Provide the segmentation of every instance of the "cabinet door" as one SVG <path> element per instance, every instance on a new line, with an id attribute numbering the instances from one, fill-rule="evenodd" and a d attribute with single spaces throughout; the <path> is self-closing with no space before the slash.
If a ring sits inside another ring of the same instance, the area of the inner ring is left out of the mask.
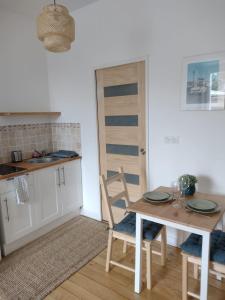
<path id="1" fill-rule="evenodd" d="M 62 205 L 62 211 L 63 215 L 76 210 L 80 208 L 82 205 L 82 188 L 81 171 L 80 160 L 76 160 L 67 163 L 60 167 L 60 175 L 61 181 L 60 188 L 61 194 L 60 192 L 60 197 Z"/>
<path id="2" fill-rule="evenodd" d="M 4 239 L 4 243 L 9 243 L 18 239 L 24 236 L 33 231 L 35 227 L 34 218 L 32 207 L 33 203 L 33 186 L 29 183 L 29 193 L 30 197 L 29 201 L 23 204 L 17 204 L 17 200 L 16 193 L 15 189 L 6 193 L 1 195 L 1 206 L 3 231 Z"/>
<path id="3" fill-rule="evenodd" d="M 38 227 L 45 225 L 58 218 L 61 214 L 61 207 L 59 204 L 58 193 L 59 195 L 59 169 L 55 167 L 51 168 L 48 168 L 35 172 L 34 178 L 35 186 L 35 194 L 36 216 Z"/>

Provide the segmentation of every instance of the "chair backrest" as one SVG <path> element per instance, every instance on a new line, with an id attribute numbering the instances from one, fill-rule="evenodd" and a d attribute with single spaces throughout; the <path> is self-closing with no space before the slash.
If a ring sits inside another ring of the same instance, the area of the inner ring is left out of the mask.
<path id="1" fill-rule="evenodd" d="M 128 207 L 130 203 L 128 191 L 124 174 L 123 168 L 121 167 L 120 166 L 118 174 L 115 175 L 108 178 L 105 177 L 105 175 L 101 175 L 100 178 L 102 193 L 103 200 L 105 204 L 108 216 L 109 226 L 112 229 L 114 226 L 114 219 L 112 211 L 112 203 L 116 201 L 121 199 L 125 200 L 126 207 Z M 113 183 L 118 181 L 122 183 L 122 190 L 118 193 L 112 196 L 110 196 L 109 191 L 109 186 Z"/>

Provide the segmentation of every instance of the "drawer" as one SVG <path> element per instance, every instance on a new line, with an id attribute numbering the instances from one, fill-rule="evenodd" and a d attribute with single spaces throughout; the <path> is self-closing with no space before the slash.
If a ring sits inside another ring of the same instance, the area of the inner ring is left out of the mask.
<path id="1" fill-rule="evenodd" d="M 14 178 L 9 178 L 11 179 L 1 180 L 0 183 L 0 195 L 10 192 L 15 190 L 14 182 Z M 29 185 L 33 185 L 33 174 L 26 174 L 28 182 Z"/>

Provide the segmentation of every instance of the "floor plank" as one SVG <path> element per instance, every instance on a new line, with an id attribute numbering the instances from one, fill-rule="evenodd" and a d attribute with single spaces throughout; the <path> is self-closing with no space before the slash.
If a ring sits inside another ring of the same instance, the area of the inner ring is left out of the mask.
<path id="1" fill-rule="evenodd" d="M 123 300 L 124 298 L 125 297 L 120 296 L 120 294 L 102 285 L 96 281 L 88 278 L 88 277 L 85 276 L 80 272 L 71 277 L 70 280 L 76 283 L 96 296 L 103 300 L 116 300 L 114 299 Z"/>
<path id="2" fill-rule="evenodd" d="M 62 285 L 63 289 L 65 289 L 66 290 L 80 299 L 89 300 L 100 300 L 100 298 L 94 295 L 85 289 L 83 288 L 77 283 L 70 280 L 66 280 Z"/>
<path id="3" fill-rule="evenodd" d="M 53 291 L 51 295 L 49 296 L 51 297 L 55 300 L 77 300 L 81 299 L 76 296 L 70 293 L 67 290 L 63 289 L 61 286 L 59 287 Z"/>
<path id="4" fill-rule="evenodd" d="M 139 295 L 134 293 L 134 274 L 117 267 L 112 267 L 109 273 L 105 272 L 106 249 L 80 270 L 73 275 L 47 297 L 44 300 L 74 300 L 78 299 L 87 300 L 120 300 L 124 299 L 133 300 L 181 300 L 181 260 L 180 249 L 169 246 L 167 263 L 165 267 L 161 267 L 159 257 L 153 255 L 153 287 L 151 291 L 146 289 L 145 270 L 145 255 L 143 258 L 143 292 Z M 218 281 L 215 277 L 210 275 L 209 282 L 209 300 L 225 300 L 225 281 Z M 128 265 L 134 265 L 134 251 L 133 247 L 128 247 L 127 255 L 122 254 L 122 244 L 119 240 L 113 243 L 113 258 Z M 193 292 L 198 292 L 199 288 L 199 281 L 193 279 L 193 270 L 189 267 L 189 284 Z M 157 250 L 158 245 L 154 246 Z"/>

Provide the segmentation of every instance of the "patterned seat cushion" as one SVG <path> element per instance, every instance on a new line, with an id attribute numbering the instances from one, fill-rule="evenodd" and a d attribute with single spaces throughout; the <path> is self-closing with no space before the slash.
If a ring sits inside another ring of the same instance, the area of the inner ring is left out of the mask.
<path id="1" fill-rule="evenodd" d="M 214 230 L 211 235 L 210 246 L 210 260 L 221 264 L 225 264 L 225 232 L 223 232 L 219 230 Z M 181 245 L 181 249 L 188 254 L 196 256 L 201 257 L 202 249 L 202 236 L 194 234 L 191 234 L 185 242 Z"/>
<path id="2" fill-rule="evenodd" d="M 114 226 L 114 230 L 120 232 L 121 232 L 134 236 L 136 235 L 136 214 L 134 213 L 129 213 L 122 221 Z M 163 225 L 152 222 L 145 220 L 143 222 L 143 238 L 147 240 L 153 240 L 157 235 L 162 228 Z"/>

